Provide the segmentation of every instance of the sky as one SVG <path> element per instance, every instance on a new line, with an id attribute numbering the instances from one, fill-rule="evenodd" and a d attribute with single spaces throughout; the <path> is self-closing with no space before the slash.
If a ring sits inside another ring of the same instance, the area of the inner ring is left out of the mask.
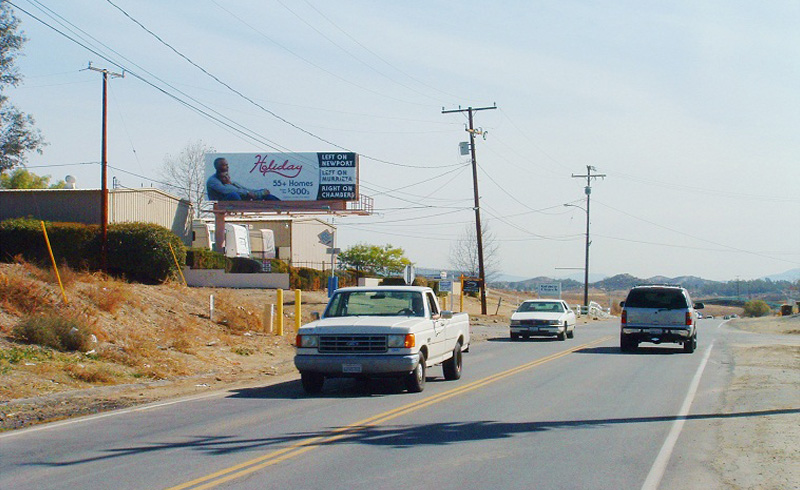
<path id="1" fill-rule="evenodd" d="M 586 218 L 585 177 L 589 165 L 605 177 L 591 181 L 590 222 L 590 271 L 593 276 L 626 273 L 642 278 L 692 275 L 714 280 L 752 279 L 800 267 L 800 3 L 794 0 L 764 2 L 691 0 L 670 2 L 512 1 L 507 2 L 256 0 L 11 0 L 28 41 L 17 63 L 25 82 L 5 92 L 19 109 L 32 115 L 49 146 L 28 158 L 28 170 L 60 180 L 72 174 L 81 188 L 100 188 L 102 75 L 87 65 L 126 74 L 110 81 L 108 132 L 109 176 L 125 187 L 162 186 L 164 161 L 197 141 L 223 153 L 354 151 L 360 155 L 360 192 L 375 199 L 373 216 L 336 216 L 337 246 L 344 248 L 360 243 L 399 246 L 418 267 L 449 269 L 451 246 L 475 227 L 470 157 L 459 155 L 459 143 L 468 140 L 466 115 L 443 110 L 495 107 L 474 112 L 474 125 L 483 133 L 476 140 L 481 221 L 493 237 L 499 272 L 521 278 L 583 274 Z"/>

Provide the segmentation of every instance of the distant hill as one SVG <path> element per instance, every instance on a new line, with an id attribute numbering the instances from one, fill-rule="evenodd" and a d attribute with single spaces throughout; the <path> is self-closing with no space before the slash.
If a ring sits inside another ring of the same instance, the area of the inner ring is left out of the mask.
<path id="1" fill-rule="evenodd" d="M 664 276 L 655 276 L 648 278 L 640 278 L 624 273 L 590 283 L 590 288 L 608 291 L 625 291 L 636 285 L 643 284 L 675 284 L 687 288 L 693 297 L 708 298 L 729 298 L 745 300 L 755 298 L 776 301 L 782 301 L 789 297 L 796 297 L 800 294 L 794 281 L 765 279 L 749 280 L 737 280 L 725 282 L 707 280 L 694 276 L 680 276 L 671 278 Z M 540 283 L 560 282 L 563 291 L 574 291 L 583 289 L 583 282 L 569 279 L 556 279 L 541 276 L 521 281 L 498 281 L 490 282 L 490 286 L 502 289 L 521 291 L 534 291 Z"/>
<path id="2" fill-rule="evenodd" d="M 763 279 L 768 279 L 774 281 L 787 281 L 794 282 L 800 280 L 800 268 L 796 268 L 783 272 L 783 273 L 767 276 Z"/>

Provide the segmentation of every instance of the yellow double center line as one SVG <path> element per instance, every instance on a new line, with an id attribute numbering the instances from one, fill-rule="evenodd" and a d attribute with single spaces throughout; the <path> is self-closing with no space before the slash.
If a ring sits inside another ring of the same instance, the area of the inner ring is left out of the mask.
<path id="1" fill-rule="evenodd" d="M 382 413 L 346 426 L 331 430 L 328 434 L 303 440 L 284 448 L 202 477 L 167 489 L 165 490 L 201 490 L 211 488 L 221 484 L 247 475 L 264 468 L 298 456 L 322 445 L 328 444 L 355 432 L 384 423 L 396 418 L 444 401 L 451 398 L 480 388 L 524 371 L 566 356 L 579 350 L 599 344 L 613 338 L 609 336 L 595 341 L 577 346 L 487 377 L 400 407 Z"/>

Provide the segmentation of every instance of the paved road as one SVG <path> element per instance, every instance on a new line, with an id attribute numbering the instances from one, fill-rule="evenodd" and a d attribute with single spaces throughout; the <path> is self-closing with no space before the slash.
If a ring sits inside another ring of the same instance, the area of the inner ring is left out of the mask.
<path id="1" fill-rule="evenodd" d="M 430 369 L 426 390 L 418 394 L 404 393 L 401 384 L 372 382 L 364 386 L 349 380 L 327 381 L 322 396 L 305 396 L 297 380 L 98 416 L 0 435 L 0 489 L 299 489 L 489 488 L 498 489 L 641 489 L 714 488 L 714 477 L 706 465 L 715 440 L 711 424 L 719 415 L 720 395 L 731 373 L 726 346 L 732 334 L 716 320 L 702 320 L 697 352 L 685 355 L 678 345 L 646 346 L 633 354 L 619 352 L 616 320 L 577 327 L 575 339 L 511 342 L 505 336 L 476 344 L 464 358 L 464 374 L 460 381 L 443 381 L 440 368 Z"/>

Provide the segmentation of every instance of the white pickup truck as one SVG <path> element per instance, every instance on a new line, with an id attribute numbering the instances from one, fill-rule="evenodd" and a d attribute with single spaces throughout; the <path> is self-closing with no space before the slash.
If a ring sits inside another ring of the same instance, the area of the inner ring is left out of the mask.
<path id="1" fill-rule="evenodd" d="M 322 390 L 325 378 L 350 377 L 358 378 L 387 377 L 403 378 L 408 392 L 421 392 L 425 385 L 427 368 L 442 363 L 445 380 L 455 380 L 461 378 L 462 352 L 468 352 L 470 340 L 469 318 L 467 314 L 440 310 L 436 296 L 431 288 L 410 286 L 343 287 L 334 293 L 321 317 L 299 329 L 296 340 L 297 351 L 294 362 L 300 373 L 304 391 L 315 394 Z"/>

